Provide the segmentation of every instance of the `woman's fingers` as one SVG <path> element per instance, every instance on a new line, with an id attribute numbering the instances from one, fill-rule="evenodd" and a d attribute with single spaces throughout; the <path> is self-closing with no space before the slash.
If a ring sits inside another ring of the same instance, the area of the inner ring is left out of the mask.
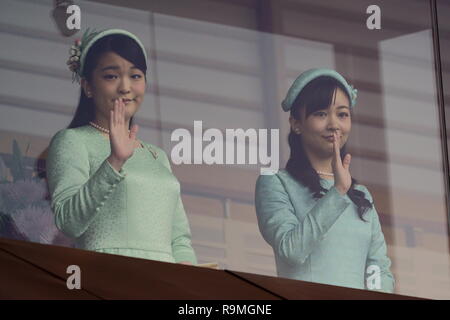
<path id="1" fill-rule="evenodd" d="M 124 102 L 122 99 L 121 103 L 122 107 L 121 112 L 121 120 L 123 125 L 125 126 L 125 113 L 126 107 Z"/>
<path id="2" fill-rule="evenodd" d="M 117 133 L 122 132 L 126 133 L 128 129 L 126 127 L 125 114 L 126 110 L 124 102 L 120 99 L 116 99 L 115 101 L 114 99 L 114 104 L 113 108 L 110 112 L 110 120 L 109 122 L 110 126 L 110 130 L 113 130 L 118 129 Z M 136 126 L 134 134 L 133 132 L 135 138 L 138 128 L 136 124 Z M 131 134 L 129 137 L 131 138 Z"/>
<path id="3" fill-rule="evenodd" d="M 130 139 L 135 140 L 137 135 L 138 129 L 139 131 L 139 126 L 136 124 L 134 124 L 131 129 L 130 132 Z"/>
<path id="4" fill-rule="evenodd" d="M 334 160 L 336 165 L 338 166 L 342 165 L 341 161 L 340 150 L 340 140 L 337 132 L 335 130 L 333 134 L 334 138 L 334 143 L 333 141 L 334 149 Z"/>
<path id="5" fill-rule="evenodd" d="M 114 110 L 113 108 L 112 108 L 110 111 L 109 126 L 110 130 L 113 126 Z"/>
<path id="6" fill-rule="evenodd" d="M 115 100 L 114 106 L 114 110 L 113 125 L 114 127 L 117 126 L 118 122 L 118 113 L 119 107 L 118 100 Z"/>
<path id="7" fill-rule="evenodd" d="M 127 124 L 125 120 L 126 119 L 125 115 L 126 109 L 124 102 L 120 99 L 115 99 L 113 109 L 111 109 L 110 120 L 110 133 L 111 153 L 114 159 L 118 159 L 124 163 L 127 159 L 131 157 L 134 151 L 136 135 L 138 131 L 137 125 L 133 126 L 129 134 Z"/>
<path id="8" fill-rule="evenodd" d="M 342 195 L 346 194 L 351 186 L 352 180 L 349 170 L 351 159 L 351 155 L 347 153 L 341 161 L 340 146 L 341 137 L 339 137 L 338 133 L 334 131 L 334 152 L 332 160 L 332 164 L 335 181 L 335 185 L 338 190 Z"/>
<path id="9" fill-rule="evenodd" d="M 123 100 L 121 99 L 119 99 L 119 108 L 118 121 L 121 127 L 124 125 L 124 119 L 123 112 L 124 114 Z"/>
<path id="10" fill-rule="evenodd" d="M 351 156 L 352 155 L 348 154 L 345 155 L 343 160 L 341 162 L 340 145 L 340 139 L 339 135 L 335 130 L 334 135 L 335 139 L 334 140 L 334 155 L 335 159 L 334 159 L 337 166 L 341 165 L 344 169 L 348 170 L 350 165 L 351 160 Z"/>
<path id="11" fill-rule="evenodd" d="M 348 170 L 350 165 L 351 160 L 351 156 L 350 154 L 346 154 L 343 161 L 343 168 L 346 170 Z"/>

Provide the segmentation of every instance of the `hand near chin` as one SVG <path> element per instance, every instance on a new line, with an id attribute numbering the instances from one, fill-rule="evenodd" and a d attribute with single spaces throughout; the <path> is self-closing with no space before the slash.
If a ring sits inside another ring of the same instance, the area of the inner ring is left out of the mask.
<path id="1" fill-rule="evenodd" d="M 118 171 L 122 168 L 123 165 L 133 154 L 136 142 L 136 137 L 138 130 L 138 126 L 134 124 L 129 132 L 125 118 L 125 106 L 122 100 L 116 99 L 114 103 L 114 107 L 110 114 L 110 124 L 109 122 L 110 134 L 111 154 L 108 160 L 113 167 Z"/>
<path id="2" fill-rule="evenodd" d="M 334 175 L 336 189 L 343 195 L 345 195 L 351 187 L 352 179 L 349 169 L 350 164 L 351 160 L 351 154 L 346 154 L 343 160 L 341 160 L 340 147 L 340 138 L 336 131 L 334 133 L 334 140 L 333 144 L 334 152 L 332 162 L 332 167 Z"/>

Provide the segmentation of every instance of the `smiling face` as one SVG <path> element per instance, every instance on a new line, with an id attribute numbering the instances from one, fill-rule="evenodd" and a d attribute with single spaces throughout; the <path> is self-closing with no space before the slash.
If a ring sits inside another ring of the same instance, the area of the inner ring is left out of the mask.
<path id="1" fill-rule="evenodd" d="M 110 110 L 114 109 L 114 99 L 123 99 L 125 104 L 125 120 L 128 121 L 138 110 L 144 98 L 146 86 L 146 82 L 144 73 L 130 62 L 114 52 L 106 52 L 100 58 L 97 65 L 93 71 L 91 81 L 82 80 L 82 84 L 85 94 L 92 97 L 95 107 L 95 120 L 98 124 L 107 128 L 109 123 Z"/>
<path id="2" fill-rule="evenodd" d="M 338 87 L 334 92 L 331 105 L 326 109 L 320 109 L 312 113 L 306 117 L 306 112 L 304 106 L 301 111 L 301 118 L 297 120 L 291 117 L 290 120 L 291 126 L 294 131 L 298 130 L 301 132 L 301 136 L 304 148 L 309 157 L 320 158 L 331 158 L 333 155 L 333 132 L 336 131 L 340 137 L 340 149 L 344 146 L 348 139 L 349 134 L 351 130 L 351 117 L 349 100 L 343 91 Z"/>

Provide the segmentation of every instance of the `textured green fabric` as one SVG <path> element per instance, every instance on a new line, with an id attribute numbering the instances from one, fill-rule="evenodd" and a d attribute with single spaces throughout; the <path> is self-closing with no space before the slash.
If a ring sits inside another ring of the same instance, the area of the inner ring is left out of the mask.
<path id="1" fill-rule="evenodd" d="M 367 222 L 361 220 L 357 212 L 357 208 L 347 195 L 342 196 L 334 186 L 334 180 L 321 179 L 321 185 L 329 191 L 319 200 L 313 198 L 309 189 L 298 182 L 286 170 L 280 170 L 276 175 L 262 175 L 257 179 L 255 199 L 259 227 L 263 237 L 273 247 L 278 276 L 308 281 L 362 289 L 366 288 L 366 271 L 368 266 L 375 265 L 380 267 L 381 291 L 393 292 L 394 284 L 394 279 L 390 269 L 391 262 L 387 255 L 385 242 L 375 207 L 365 214 L 364 218 Z M 365 192 L 367 198 L 372 201 L 369 191 L 363 185 L 356 185 L 357 189 Z"/>
<path id="2" fill-rule="evenodd" d="M 108 139 L 89 125 L 77 128 L 60 130 L 52 139 L 47 160 L 47 173 L 52 206 L 57 227 L 67 235 L 74 238 L 78 248 L 141 258 L 171 262 L 189 261 L 196 264 L 196 257 L 191 245 L 190 229 L 180 196 L 180 184 L 172 173 L 168 159 L 164 151 L 152 145 L 141 142 L 144 148 L 137 148 L 132 157 L 127 160 L 119 173 L 106 160 L 110 153 L 110 144 Z M 158 153 L 156 160 L 151 151 Z"/>

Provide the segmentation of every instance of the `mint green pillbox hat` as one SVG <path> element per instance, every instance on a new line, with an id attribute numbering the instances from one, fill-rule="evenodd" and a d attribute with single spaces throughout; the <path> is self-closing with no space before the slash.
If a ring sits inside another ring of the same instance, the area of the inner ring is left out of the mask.
<path id="1" fill-rule="evenodd" d="M 324 76 L 328 76 L 333 78 L 339 81 L 343 85 L 351 99 L 351 107 L 354 107 L 356 103 L 357 91 L 352 85 L 348 84 L 346 80 L 337 72 L 335 70 L 322 68 L 314 68 L 316 69 L 311 69 L 304 72 L 298 76 L 289 89 L 285 98 L 282 103 L 282 109 L 286 112 L 290 111 L 291 108 L 298 95 L 307 84 L 313 80 L 319 77 Z"/>

